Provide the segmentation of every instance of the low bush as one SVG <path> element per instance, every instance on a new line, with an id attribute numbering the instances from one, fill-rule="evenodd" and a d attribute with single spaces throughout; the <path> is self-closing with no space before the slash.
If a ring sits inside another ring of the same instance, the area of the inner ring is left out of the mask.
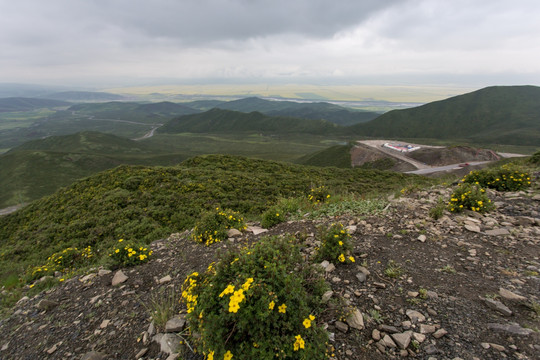
<path id="1" fill-rule="evenodd" d="M 117 244 L 108 255 L 113 260 L 113 265 L 117 267 L 122 266 L 132 266 L 141 264 L 147 262 L 152 254 L 152 251 L 143 245 L 132 241 L 124 241 L 123 239 L 119 239 Z"/>
<path id="2" fill-rule="evenodd" d="M 322 203 L 328 200 L 331 196 L 325 186 L 320 186 L 315 188 L 311 188 L 309 193 L 308 198 L 311 202 L 317 204 Z"/>
<path id="3" fill-rule="evenodd" d="M 540 151 L 538 151 L 532 155 L 529 160 L 529 162 L 533 164 L 540 165 Z"/>
<path id="4" fill-rule="evenodd" d="M 247 227 L 242 216 L 237 212 L 228 209 L 222 210 L 218 207 L 213 210 L 204 213 L 201 218 L 196 224 L 192 233 L 192 237 L 196 242 L 203 243 L 208 246 L 214 243 L 225 240 L 228 236 L 227 231 L 234 228 L 240 231 L 245 230 Z"/>
<path id="5" fill-rule="evenodd" d="M 284 215 L 277 206 L 272 207 L 263 213 L 261 217 L 261 226 L 264 228 L 269 228 L 285 221 L 286 220 L 285 213 Z"/>
<path id="6" fill-rule="evenodd" d="M 472 171 L 462 179 L 462 182 L 466 183 L 479 185 L 481 187 L 485 187 L 494 189 L 498 191 L 518 191 L 530 186 L 531 182 L 530 174 L 524 171 L 522 171 L 508 164 L 507 164 L 497 168 Z"/>
<path id="7" fill-rule="evenodd" d="M 484 189 L 478 186 L 467 183 L 461 183 L 452 194 L 448 206 L 448 210 L 455 213 L 458 213 L 464 210 L 470 210 L 481 213 L 485 213 L 495 208 L 491 201 L 487 196 Z"/>
<path id="8" fill-rule="evenodd" d="M 328 335 L 317 322 L 321 307 L 321 297 L 327 288 L 319 271 L 303 261 L 295 237 L 272 237 L 263 239 L 250 248 L 228 252 L 216 265 L 211 265 L 204 274 L 193 273 L 186 278 L 182 290 L 182 298 L 187 308 L 187 318 L 191 333 L 197 333 L 196 344 L 198 352 L 202 352 L 207 359 L 272 359 L 279 358 L 302 359 L 327 359 Z"/>
<path id="9" fill-rule="evenodd" d="M 321 240 L 321 245 L 317 251 L 315 258 L 317 261 L 326 260 L 334 263 L 338 262 L 343 263 L 350 263 L 355 262 L 354 257 L 350 254 L 352 250 L 352 244 L 350 240 L 350 234 L 346 231 L 341 223 L 333 224 L 328 228 L 322 227 L 319 228 L 319 236 Z"/>
<path id="10" fill-rule="evenodd" d="M 44 265 L 32 267 L 27 271 L 26 280 L 29 281 L 44 276 L 53 275 L 57 271 L 64 273 L 73 271 L 77 268 L 88 264 L 93 256 L 92 248 L 89 246 L 84 249 L 80 250 L 74 247 L 69 247 L 60 252 L 52 254 L 47 260 Z"/>

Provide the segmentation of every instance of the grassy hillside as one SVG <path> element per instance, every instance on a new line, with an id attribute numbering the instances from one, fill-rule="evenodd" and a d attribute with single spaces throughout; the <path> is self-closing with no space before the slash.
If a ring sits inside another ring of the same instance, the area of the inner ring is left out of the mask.
<path id="1" fill-rule="evenodd" d="M 351 158 L 350 151 L 352 145 L 337 145 L 309 154 L 301 158 L 296 162 L 300 164 L 315 166 L 326 167 L 351 168 Z"/>
<path id="2" fill-rule="evenodd" d="M 246 215 L 258 215 L 280 197 L 307 196 L 311 187 L 325 185 L 331 193 L 354 193 L 368 195 L 377 192 L 393 191 L 411 182 L 429 183 L 427 179 L 395 173 L 329 168 L 318 168 L 222 155 L 195 157 L 175 167 L 121 166 L 79 181 L 14 213 L 0 217 L 0 278 L 12 273 L 19 273 L 30 264 L 36 265 L 45 260 L 47 256 L 71 246 L 82 248 L 91 245 L 97 254 L 106 253 L 119 238 L 143 240 L 148 242 L 191 227 L 203 210 L 217 207 L 230 208 Z"/>
<path id="3" fill-rule="evenodd" d="M 247 113 L 218 109 L 213 109 L 203 113 L 184 116 L 171 120 L 157 131 L 161 133 L 180 133 L 184 132 L 205 133 L 215 133 L 222 132 L 226 133 L 237 132 L 247 132 L 280 133 L 284 134 L 293 133 L 319 134 L 334 133 L 339 126 L 323 120 L 311 120 L 282 117 L 272 117 L 264 115 L 258 112 Z"/>
<path id="4" fill-rule="evenodd" d="M 487 144 L 507 144 L 540 146 L 540 87 L 530 86 L 498 86 L 485 88 L 474 92 L 431 103 L 414 108 L 402 110 L 395 110 L 384 114 L 369 123 L 357 125 L 350 128 L 350 132 L 375 137 L 428 138 L 462 140 Z"/>
<path id="5" fill-rule="evenodd" d="M 50 108 L 68 106 L 72 104 L 64 101 L 31 98 L 15 97 L 11 97 L 9 98 L 0 98 L 0 112 L 10 112 L 27 111 L 44 108 Z"/>

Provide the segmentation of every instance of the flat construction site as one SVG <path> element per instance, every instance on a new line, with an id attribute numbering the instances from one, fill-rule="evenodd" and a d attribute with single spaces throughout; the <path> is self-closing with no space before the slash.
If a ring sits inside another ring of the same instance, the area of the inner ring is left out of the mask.
<path id="1" fill-rule="evenodd" d="M 392 161 L 396 164 L 390 170 L 412 173 L 426 174 L 451 171 L 474 165 L 479 165 L 498 160 L 502 157 L 489 149 L 481 149 L 465 146 L 455 146 L 451 147 L 435 146 L 388 140 L 363 140 L 357 142 L 357 146 L 351 152 L 351 157 L 353 166 L 361 166 L 367 163 L 384 160 Z M 408 146 L 419 149 L 411 151 L 400 151 L 384 146 L 386 144 Z"/>

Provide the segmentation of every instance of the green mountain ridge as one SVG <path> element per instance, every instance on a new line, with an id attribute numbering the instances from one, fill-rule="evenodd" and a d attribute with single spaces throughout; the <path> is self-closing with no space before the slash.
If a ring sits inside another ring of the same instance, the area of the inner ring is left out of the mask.
<path id="1" fill-rule="evenodd" d="M 421 138 L 444 139 L 497 144 L 530 145 L 540 146 L 540 87 L 532 86 L 495 86 L 484 88 L 474 92 L 427 104 L 414 108 L 390 111 L 367 123 L 351 126 L 350 131 L 358 135 L 387 138 Z"/>
<path id="2" fill-rule="evenodd" d="M 337 125 L 324 120 L 311 120 L 287 117 L 271 117 L 258 112 L 245 113 L 241 112 L 219 109 L 213 109 L 203 113 L 183 116 L 170 121 L 157 131 L 161 133 L 173 133 L 190 132 L 199 133 L 206 132 L 210 133 L 221 132 L 269 132 L 285 134 L 290 133 L 324 134 L 334 132 L 338 127 Z"/>
<path id="3" fill-rule="evenodd" d="M 349 109 L 341 106 L 325 102 L 313 102 L 275 101 L 266 100 L 255 97 L 251 97 L 227 102 L 214 106 L 220 109 L 238 111 L 247 113 L 256 111 L 269 116 L 279 116 L 318 120 L 326 120 L 333 123 L 345 126 L 365 122 L 373 119 L 380 115 L 379 113 Z"/>
<path id="4" fill-rule="evenodd" d="M 64 101 L 44 99 L 33 98 L 17 97 L 10 97 L 6 98 L 0 98 L 0 112 L 9 112 L 28 111 L 37 109 L 46 108 L 62 107 L 72 105 L 71 103 Z"/>

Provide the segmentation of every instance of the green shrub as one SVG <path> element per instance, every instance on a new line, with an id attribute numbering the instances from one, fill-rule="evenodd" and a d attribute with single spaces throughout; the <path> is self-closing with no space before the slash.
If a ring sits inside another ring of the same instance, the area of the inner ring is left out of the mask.
<path id="1" fill-rule="evenodd" d="M 79 267 L 89 264 L 94 255 L 90 246 L 89 246 L 84 249 L 80 250 L 74 247 L 69 247 L 60 252 L 54 253 L 49 257 L 44 265 L 32 267 L 27 271 L 26 278 L 29 281 L 43 276 L 52 275 L 57 271 L 64 272 L 69 272 L 74 270 Z"/>
<path id="2" fill-rule="evenodd" d="M 509 165 L 504 165 L 499 168 L 472 171 L 462 179 L 462 182 L 477 185 L 494 189 L 498 191 L 518 191 L 528 187 L 531 183 L 530 174 L 524 171 L 521 171 Z"/>
<path id="3" fill-rule="evenodd" d="M 205 355 L 207 359 L 272 359 L 279 358 L 302 359 L 327 359 L 327 334 L 316 321 L 321 309 L 321 298 L 326 288 L 321 275 L 316 269 L 303 261 L 296 241 L 293 237 L 284 238 L 274 237 L 262 239 L 251 248 L 228 252 L 215 266 L 211 265 L 204 274 L 193 273 L 186 278 L 182 290 L 182 297 L 187 307 L 187 318 L 191 332 L 199 335 L 196 340 L 197 350 Z"/>
<path id="4" fill-rule="evenodd" d="M 312 203 L 317 204 L 322 203 L 329 199 L 331 196 L 328 192 L 327 188 L 324 186 L 320 186 L 315 188 L 311 188 L 309 193 L 308 198 Z"/>
<path id="5" fill-rule="evenodd" d="M 241 231 L 246 229 L 246 225 L 242 216 L 237 212 L 228 209 L 222 210 L 218 207 L 213 210 L 204 213 L 201 218 L 196 224 L 192 233 L 192 237 L 196 242 L 203 243 L 208 246 L 214 243 L 228 239 L 227 230 L 234 228 Z"/>
<path id="6" fill-rule="evenodd" d="M 333 224 L 328 228 L 319 227 L 319 235 L 321 239 L 321 245 L 317 252 L 315 259 L 318 261 L 323 260 L 327 260 L 332 262 L 349 263 L 355 262 L 354 256 L 349 255 L 352 249 L 352 245 L 350 239 L 350 234 L 346 231 L 341 223 Z"/>
<path id="7" fill-rule="evenodd" d="M 429 216 L 435 220 L 437 220 L 441 218 L 444 214 L 445 204 L 444 200 L 441 198 L 439 198 L 436 206 L 435 206 L 428 211 Z"/>
<path id="8" fill-rule="evenodd" d="M 540 151 L 538 151 L 532 155 L 529 160 L 529 162 L 533 164 L 540 165 Z"/>
<path id="9" fill-rule="evenodd" d="M 449 211 L 456 213 L 461 212 L 466 209 L 481 213 L 490 211 L 495 208 L 490 199 L 486 196 L 485 190 L 476 185 L 472 185 L 468 183 L 461 183 L 459 185 L 451 196 L 448 206 Z"/>
<path id="10" fill-rule="evenodd" d="M 261 226 L 264 228 L 269 228 L 280 223 L 284 222 L 286 219 L 285 215 L 280 210 L 277 206 L 272 207 L 263 213 L 261 217 Z"/>
<path id="11" fill-rule="evenodd" d="M 117 244 L 112 250 L 109 255 L 113 261 L 114 265 L 119 266 L 132 266 L 141 264 L 147 262 L 152 254 L 152 251 L 143 245 L 130 241 L 124 241 L 123 239 L 119 239 Z"/>

